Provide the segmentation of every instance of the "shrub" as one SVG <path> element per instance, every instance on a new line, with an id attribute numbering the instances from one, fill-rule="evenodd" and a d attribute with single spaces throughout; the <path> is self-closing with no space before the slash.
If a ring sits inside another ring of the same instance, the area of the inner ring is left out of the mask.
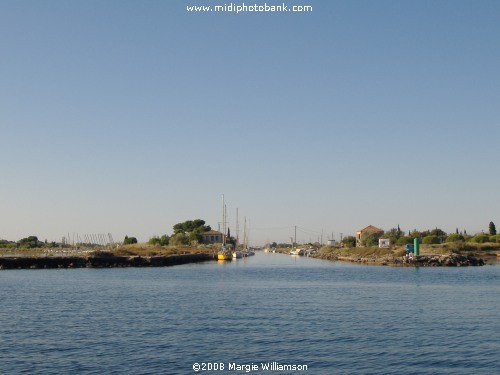
<path id="1" fill-rule="evenodd" d="M 154 246 L 160 245 L 160 238 L 156 236 L 153 237 L 148 240 L 148 244 Z"/>
<path id="2" fill-rule="evenodd" d="M 189 241 L 187 236 L 183 233 L 176 233 L 171 237 L 169 242 L 170 244 L 175 246 L 178 245 L 184 245 L 188 244 Z"/>
<path id="3" fill-rule="evenodd" d="M 422 241 L 423 244 L 439 244 L 440 242 L 438 236 L 434 235 L 431 235 L 424 237 Z"/>
<path id="4" fill-rule="evenodd" d="M 361 240 L 361 242 L 362 246 L 366 246 L 368 247 L 373 246 L 377 246 L 380 238 L 381 238 L 382 234 L 383 233 L 366 232 L 368 233 L 363 233 Z"/>
<path id="5" fill-rule="evenodd" d="M 483 243 L 490 242 L 490 238 L 487 234 L 481 233 L 483 234 L 479 234 L 471 238 L 473 239 L 470 239 L 474 242 L 479 243 Z"/>
<path id="6" fill-rule="evenodd" d="M 500 234 L 498 234 L 490 236 L 490 242 L 499 243 L 500 243 Z"/>
<path id="7" fill-rule="evenodd" d="M 464 235 L 458 234 L 451 234 L 446 238 L 446 242 L 464 242 L 465 240 L 463 236 Z"/>
<path id="8" fill-rule="evenodd" d="M 343 237 L 342 243 L 347 247 L 355 247 L 356 245 L 356 238 L 353 236 L 348 236 L 344 238 Z"/>
<path id="9" fill-rule="evenodd" d="M 38 240 L 37 236 L 30 236 L 26 238 L 24 238 L 18 241 L 18 246 L 22 248 L 35 248 L 40 247 L 44 244 L 42 242 Z"/>
<path id="10" fill-rule="evenodd" d="M 170 237 L 166 235 L 162 235 L 162 237 L 160 239 L 160 244 L 161 246 L 165 246 L 169 245 Z"/>
<path id="11" fill-rule="evenodd" d="M 468 235 L 464 233 L 463 235 L 465 243 L 466 242 L 472 241 L 473 236 L 469 235 Z"/>
<path id="12" fill-rule="evenodd" d="M 404 236 L 402 237 L 401 237 L 397 240 L 396 245 L 400 245 L 413 244 L 414 239 L 408 236 Z"/>
<path id="13" fill-rule="evenodd" d="M 124 245 L 130 244 L 134 244 L 138 243 L 137 239 L 134 237 L 129 237 L 126 235 L 123 242 Z"/>

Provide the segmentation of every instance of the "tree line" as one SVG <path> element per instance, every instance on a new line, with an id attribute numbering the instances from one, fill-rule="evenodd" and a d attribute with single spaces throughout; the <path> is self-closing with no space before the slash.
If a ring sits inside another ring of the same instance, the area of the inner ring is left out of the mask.
<path id="1" fill-rule="evenodd" d="M 391 229 L 383 233 L 364 233 L 361 239 L 361 246 L 377 246 L 379 238 L 385 238 L 389 239 L 391 244 L 398 245 L 404 245 L 413 243 L 414 238 L 419 238 L 420 242 L 424 244 L 437 244 L 447 242 L 458 242 L 456 241 L 483 243 L 492 242 L 496 243 L 500 242 L 500 237 L 497 233 L 495 224 L 491 221 L 488 226 L 488 232 L 472 235 L 468 235 L 466 230 L 460 231 L 456 229 L 455 233 L 447 233 L 441 229 L 437 228 L 430 230 L 422 231 L 414 230 L 407 233 L 402 231 L 399 226 Z M 148 242 L 151 245 L 163 246 L 172 245 L 187 245 L 195 242 L 202 243 L 202 234 L 212 229 L 204 220 L 196 219 L 174 224 L 172 235 L 153 236 Z M 64 245 L 54 242 L 40 241 L 37 236 L 28 236 L 16 242 L 4 240 L 0 239 L 0 248 L 27 248 L 57 247 Z M 341 243 L 347 247 L 356 247 L 356 238 L 353 236 L 347 236 L 342 239 Z M 138 242 L 136 237 L 126 235 L 122 244 L 133 244 Z M 228 229 L 227 238 L 228 243 L 235 241 Z M 273 247 L 288 246 L 288 244 L 279 244 L 273 243 Z"/>
<path id="2" fill-rule="evenodd" d="M 57 247 L 59 244 L 55 242 L 49 242 L 46 240 L 44 241 L 40 241 L 37 236 L 29 236 L 24 238 L 23 238 L 18 241 L 9 241 L 0 239 L 0 248 L 19 248 L 28 249 L 48 247 Z"/>
<path id="3" fill-rule="evenodd" d="M 159 236 L 153 236 L 148 240 L 148 244 L 153 246 L 182 245 L 187 245 L 196 242 L 200 243 L 202 240 L 202 234 L 211 230 L 211 228 L 203 219 L 196 219 L 194 220 L 190 220 L 175 224 L 173 227 L 173 234 L 170 236 L 166 234 Z M 137 239 L 134 237 L 125 236 L 124 244 L 130 244 L 137 243 Z"/>
<path id="4" fill-rule="evenodd" d="M 413 244 L 414 238 L 418 238 L 421 244 L 437 244 L 449 242 L 474 242 L 479 243 L 496 242 L 500 242 L 500 236 L 497 234 L 495 224 L 490 221 L 488 228 L 488 233 L 481 233 L 473 235 L 468 235 L 466 230 L 461 231 L 457 228 L 455 233 L 447 233 L 441 229 L 437 228 L 430 230 L 422 231 L 414 230 L 407 233 L 402 231 L 399 226 L 383 233 L 367 232 L 362 234 L 361 241 L 361 246 L 377 246 L 380 238 L 389 239 L 391 244 L 396 245 L 400 245 Z M 347 247 L 356 247 L 356 238 L 353 236 L 348 236 L 342 239 L 342 244 Z"/>

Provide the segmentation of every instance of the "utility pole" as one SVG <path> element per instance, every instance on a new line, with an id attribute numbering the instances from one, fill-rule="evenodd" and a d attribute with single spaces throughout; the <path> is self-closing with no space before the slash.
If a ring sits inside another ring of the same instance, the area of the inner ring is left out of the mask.
<path id="1" fill-rule="evenodd" d="M 296 245 L 297 241 L 296 237 L 297 231 L 297 227 L 296 224 L 294 227 L 295 229 L 294 242 Z"/>

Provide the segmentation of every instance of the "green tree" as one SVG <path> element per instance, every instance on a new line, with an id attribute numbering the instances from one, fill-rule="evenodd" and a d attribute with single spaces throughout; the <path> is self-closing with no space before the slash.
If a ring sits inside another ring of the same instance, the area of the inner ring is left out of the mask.
<path id="1" fill-rule="evenodd" d="M 402 236 L 397 240 L 396 245 L 400 245 L 413 244 L 413 238 L 409 236 Z"/>
<path id="2" fill-rule="evenodd" d="M 442 229 L 436 228 L 431 231 L 430 230 L 430 235 L 436 236 L 439 237 L 445 237 L 447 234 Z"/>
<path id="3" fill-rule="evenodd" d="M 173 226 L 174 234 L 181 233 L 190 233 L 196 230 L 198 230 L 204 232 L 211 230 L 211 227 L 205 225 L 205 221 L 200 219 L 196 219 L 194 220 L 190 220 L 180 223 L 178 223 Z"/>
<path id="4" fill-rule="evenodd" d="M 194 220 L 190 220 L 180 223 L 178 223 L 173 226 L 174 234 L 168 241 L 171 244 L 187 244 L 190 242 L 196 242 L 200 243 L 202 240 L 202 235 L 203 233 L 211 230 L 211 226 L 205 225 L 205 221 L 200 219 L 196 219 Z M 184 236 L 180 236 L 181 233 Z"/>
<path id="5" fill-rule="evenodd" d="M 148 240 L 148 244 L 154 246 L 159 246 L 161 241 L 160 242 L 160 238 L 157 236 L 155 236 L 153 237 Z"/>
<path id="6" fill-rule="evenodd" d="M 490 222 L 489 225 L 489 235 L 493 236 L 497 234 L 495 224 L 492 222 Z"/>
<path id="7" fill-rule="evenodd" d="M 165 246 L 169 245 L 170 237 L 166 235 L 162 235 L 160 239 L 160 244 L 161 246 Z"/>
<path id="8" fill-rule="evenodd" d="M 176 246 L 179 245 L 186 245 L 189 243 L 189 239 L 187 235 L 184 233 L 179 232 L 179 233 L 174 234 L 170 239 L 169 244 L 172 245 Z"/>
<path id="9" fill-rule="evenodd" d="M 440 240 L 438 236 L 434 235 L 428 235 L 430 236 L 426 236 L 422 239 L 422 243 L 425 244 L 439 244 L 440 242 Z"/>
<path id="10" fill-rule="evenodd" d="M 28 236 L 30 237 L 22 238 L 22 239 L 18 241 L 18 246 L 24 248 L 34 248 L 43 246 L 43 243 L 38 240 L 37 236 Z"/>
<path id="11" fill-rule="evenodd" d="M 462 234 L 458 234 L 454 233 L 456 234 L 451 234 L 446 238 L 446 242 L 464 242 L 465 240 L 465 239 Z"/>
<path id="12" fill-rule="evenodd" d="M 388 231 L 384 233 L 383 238 L 387 238 L 389 239 L 391 244 L 396 244 L 398 239 L 403 236 L 403 232 L 399 229 L 399 225 L 398 228 L 393 228 Z"/>
<path id="13" fill-rule="evenodd" d="M 409 237 L 414 238 L 418 238 L 420 239 L 424 237 L 424 233 L 416 230 L 415 228 L 410 234 Z"/>
<path id="14" fill-rule="evenodd" d="M 14 248 L 16 247 L 16 243 L 11 241 L 4 240 L 0 240 L 0 248 Z"/>
<path id="15" fill-rule="evenodd" d="M 442 230 L 443 229 L 436 228 L 429 232 L 430 237 L 431 236 L 435 236 L 439 239 L 439 243 L 440 243 L 444 242 L 447 236 L 447 233 Z"/>
<path id="16" fill-rule="evenodd" d="M 201 243 L 202 241 L 202 234 L 204 231 L 199 229 L 195 229 L 188 234 L 188 238 L 189 242 L 194 242 Z"/>
<path id="17" fill-rule="evenodd" d="M 342 239 L 342 244 L 346 247 L 355 247 L 356 245 L 356 238 L 353 236 L 347 236 Z"/>
<path id="18" fill-rule="evenodd" d="M 361 245 L 369 247 L 370 246 L 374 246 L 378 245 L 378 240 L 382 237 L 382 233 L 370 232 L 364 232 L 361 238 Z"/>
<path id="19" fill-rule="evenodd" d="M 137 239 L 134 237 L 129 237 L 126 235 L 123 242 L 124 245 L 130 244 L 134 244 L 138 243 Z"/>
<path id="20" fill-rule="evenodd" d="M 158 246 L 167 246 L 169 243 L 170 237 L 166 235 L 162 235 L 161 238 L 157 236 L 152 237 L 148 242 L 149 245 Z"/>
<path id="21" fill-rule="evenodd" d="M 490 242 L 490 236 L 484 233 L 482 233 L 477 235 L 476 235 L 471 238 L 472 241 L 478 243 L 483 243 Z"/>

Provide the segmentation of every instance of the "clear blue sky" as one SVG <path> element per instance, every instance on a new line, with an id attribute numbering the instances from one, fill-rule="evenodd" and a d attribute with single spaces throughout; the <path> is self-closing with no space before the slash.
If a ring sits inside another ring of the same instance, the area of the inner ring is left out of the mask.
<path id="1" fill-rule="evenodd" d="M 288 241 L 296 224 L 298 241 L 317 240 L 319 235 L 349 235 L 370 224 L 387 230 L 398 225 L 404 230 L 441 228 L 449 232 L 466 229 L 468 233 L 486 231 L 491 220 L 500 225 L 500 2 L 495 0 L 289 1 L 288 5 L 313 5 L 311 13 L 187 13 L 186 5 L 224 5 L 230 2 L 189 0 L 149 1 L 26 1 L 0 0 L 0 239 L 16 240 L 29 235 L 58 242 L 66 233 L 112 233 L 117 240 L 128 234 L 146 242 L 152 235 L 171 234 L 174 223 L 201 217 L 216 230 L 221 217 L 220 198 L 224 192 L 233 234 L 236 207 L 249 222 L 251 242 Z"/>

